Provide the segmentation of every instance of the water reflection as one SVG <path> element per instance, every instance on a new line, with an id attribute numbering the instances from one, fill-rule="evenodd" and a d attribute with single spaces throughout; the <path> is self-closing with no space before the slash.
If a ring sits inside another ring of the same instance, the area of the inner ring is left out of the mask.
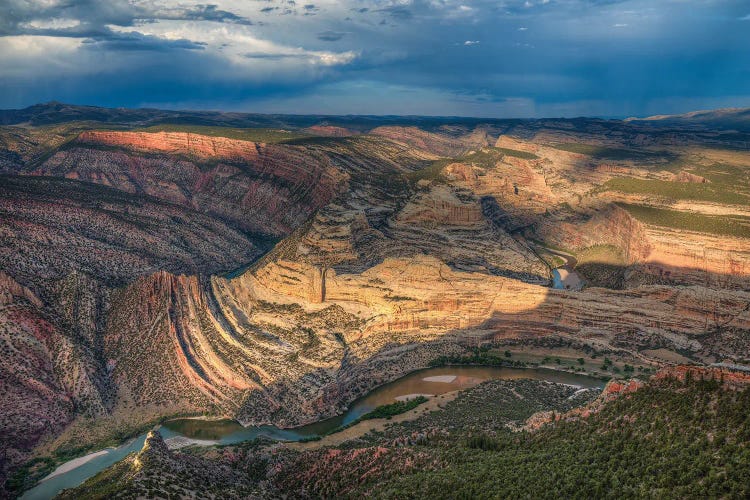
<path id="1" fill-rule="evenodd" d="M 340 426 L 350 423 L 366 413 L 381 405 L 393 403 L 403 396 L 426 395 L 438 395 L 475 386 L 486 380 L 495 379 L 515 379 L 528 378 L 538 380 L 545 380 L 584 387 L 601 387 L 604 383 L 590 377 L 544 369 L 521 369 L 473 366 L 449 366 L 418 371 L 376 389 L 367 395 L 352 403 L 348 411 L 342 415 L 294 429 L 281 429 L 271 426 L 243 427 L 231 420 L 210 421 L 191 419 L 181 419 L 168 422 L 163 426 L 170 432 L 164 433 L 165 437 L 180 436 L 196 439 L 217 441 L 221 444 L 231 444 L 264 436 L 276 439 L 296 440 L 312 436 L 324 434 Z"/>

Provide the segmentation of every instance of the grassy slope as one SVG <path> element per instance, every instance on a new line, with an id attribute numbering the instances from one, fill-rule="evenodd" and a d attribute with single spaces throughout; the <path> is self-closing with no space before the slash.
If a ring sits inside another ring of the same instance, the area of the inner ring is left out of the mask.
<path id="1" fill-rule="evenodd" d="M 641 222 L 648 224 L 676 229 L 700 232 L 724 236 L 730 236 L 746 238 L 750 238 L 750 218 L 739 216 L 715 216 L 650 207 L 646 206 L 618 203 L 618 204 Z"/>
<path id="2" fill-rule="evenodd" d="M 659 152 L 618 148 L 578 143 L 561 143 L 552 145 L 556 149 L 585 155 L 606 160 L 633 161 L 643 161 L 665 159 L 674 157 L 669 152 Z"/>
<path id="3" fill-rule="evenodd" d="M 690 200 L 732 204 L 747 204 L 750 200 L 745 196 L 733 191 L 731 187 L 723 184 L 675 182 L 652 179 L 627 178 L 614 178 L 607 181 L 602 187 L 605 190 L 617 191 L 630 194 L 644 194 L 660 196 L 677 200 Z"/>
<path id="4" fill-rule="evenodd" d="M 589 286 L 597 286 L 615 289 L 620 289 L 624 287 L 624 275 L 627 264 L 621 250 L 617 247 L 613 245 L 596 245 L 583 249 L 575 253 L 577 260 L 576 270 L 584 279 Z"/>
<path id="5" fill-rule="evenodd" d="M 138 129 L 135 131 L 154 132 L 164 131 L 171 132 L 183 132 L 190 133 L 256 142 L 273 143 L 280 143 L 292 140 L 305 138 L 309 136 L 300 132 L 266 128 L 235 128 L 216 126 L 169 124 L 161 124 Z"/>

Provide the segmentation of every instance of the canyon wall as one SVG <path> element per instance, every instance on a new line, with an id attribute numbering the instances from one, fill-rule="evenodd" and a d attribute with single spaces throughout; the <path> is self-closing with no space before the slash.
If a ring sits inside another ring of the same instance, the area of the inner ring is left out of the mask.
<path id="1" fill-rule="evenodd" d="M 680 288 L 652 286 L 625 291 L 591 289 L 581 292 L 551 290 L 504 277 L 455 271 L 435 258 L 390 259 L 360 274 L 341 274 L 290 261 L 276 261 L 232 280 L 213 278 L 209 286 L 191 278 L 163 274 L 144 279 L 126 293 L 139 295 L 120 300 L 127 311 L 127 304 L 144 304 L 110 325 L 107 347 L 122 391 L 127 381 L 139 381 L 128 390 L 140 393 L 140 403 L 195 397 L 192 408 L 210 408 L 248 424 L 279 422 L 292 426 L 332 415 L 357 396 L 377 385 L 427 364 L 440 355 L 462 351 L 468 339 L 562 337 L 649 360 L 646 350 L 655 348 L 732 359 L 749 349 L 750 295 L 698 287 Z M 160 370 L 155 351 L 172 353 L 171 372 Z M 133 340 L 139 331 L 159 336 L 158 344 L 150 335 L 138 340 L 148 346 L 143 352 Z M 153 380 L 143 378 L 153 371 Z"/>
<path id="2" fill-rule="evenodd" d="M 653 251 L 651 240 L 647 228 L 623 209 L 614 205 L 601 207 L 584 217 L 578 217 L 568 220 L 542 219 L 534 226 L 534 232 L 545 241 L 562 248 L 578 251 L 597 245 L 610 245 L 619 248 L 627 264 L 641 263 L 647 260 Z"/>
<path id="3" fill-rule="evenodd" d="M 83 132 L 73 147 L 58 152 L 32 172 L 38 175 L 52 175 L 102 184 L 132 193 L 142 193 L 222 218 L 245 230 L 277 236 L 284 235 L 303 222 L 316 210 L 325 205 L 340 191 L 346 189 L 347 176 L 333 166 L 327 158 L 313 151 L 186 133 L 102 132 Z M 101 147 L 115 147 L 117 150 L 102 150 Z"/>
<path id="4" fill-rule="evenodd" d="M 644 233 L 652 249 L 637 268 L 646 275 L 645 281 L 654 281 L 662 283 L 681 283 L 742 290 L 750 289 L 750 239 L 727 236 L 719 236 L 671 230 L 666 228 L 648 227 Z"/>

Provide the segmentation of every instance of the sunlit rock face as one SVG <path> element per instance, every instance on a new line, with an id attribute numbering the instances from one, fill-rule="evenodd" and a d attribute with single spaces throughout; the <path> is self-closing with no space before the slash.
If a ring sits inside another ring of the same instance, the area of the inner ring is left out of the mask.
<path id="1" fill-rule="evenodd" d="M 296 425 L 335 415 L 368 390 L 447 355 L 465 355 L 484 342 L 513 342 L 520 348 L 557 341 L 573 351 L 593 349 L 658 366 L 672 353 L 696 363 L 743 362 L 750 350 L 750 237 L 742 230 L 748 207 L 737 202 L 745 192 L 747 152 L 723 149 L 687 130 L 662 143 L 634 125 L 546 121 L 496 124 L 447 124 L 424 130 L 412 125 L 351 129 L 338 125 L 302 126 L 311 137 L 286 143 L 266 144 L 187 132 L 26 130 L 5 132 L 0 203 L 0 319 L 4 355 L 0 364 L 4 433 L 3 450 L 17 464 L 40 439 L 73 432 L 88 417 L 94 422 L 125 417 L 132 426 L 177 413 L 221 415 L 249 424 Z M 582 291 L 552 290 L 551 273 L 566 254 L 575 258 L 585 284 Z M 664 192 L 624 192 L 622 178 L 634 186 Z M 702 216 L 700 227 L 679 214 Z M 699 154 L 684 149 L 687 143 L 701 145 Z M 617 280 L 598 279 L 597 273 L 616 275 Z"/>
<path id="2" fill-rule="evenodd" d="M 474 148 L 480 148 L 488 145 L 487 136 L 481 128 L 469 133 L 462 134 L 434 132 L 425 131 L 417 127 L 381 126 L 369 131 L 373 135 L 385 137 L 405 144 L 412 148 L 427 151 L 431 151 L 441 156 L 448 157 L 459 156 L 463 153 Z"/>
<path id="3" fill-rule="evenodd" d="M 453 350 L 461 333 L 480 332 L 499 339 L 563 335 L 604 345 L 627 346 L 632 349 L 645 348 L 655 343 L 676 349 L 730 354 L 732 349 L 703 338 L 707 323 L 712 329 L 729 320 L 738 333 L 750 331 L 750 316 L 745 308 L 750 296 L 700 288 L 677 290 L 667 287 L 647 287 L 624 292 L 593 289 L 579 293 L 556 291 L 504 277 L 454 271 L 431 256 L 406 259 L 390 259 L 360 274 L 344 274 L 283 260 L 267 264 L 233 280 L 214 279 L 209 291 L 198 292 L 197 283 L 173 285 L 179 292 L 168 296 L 177 302 L 165 305 L 181 323 L 162 327 L 166 337 L 173 337 L 181 371 L 174 373 L 175 394 L 187 394 L 186 388 L 194 387 L 205 394 L 205 400 L 230 405 L 238 390 L 247 389 L 248 404 L 232 413 L 247 423 L 274 422 L 272 416 L 284 408 L 284 424 L 299 424 L 332 414 L 331 406 L 360 394 L 354 388 L 369 388 L 382 380 L 383 373 L 397 375 L 424 365 L 433 357 Z M 217 300 L 213 309 L 206 304 L 209 292 Z M 725 311 L 721 318 L 713 317 L 717 306 Z M 364 380 L 365 375 L 380 374 L 376 380 Z M 412 363 L 404 367 L 406 356 Z"/>
<path id="4" fill-rule="evenodd" d="M 286 234 L 304 221 L 316 210 L 328 203 L 346 184 L 346 175 L 334 167 L 329 160 L 313 152 L 226 138 L 174 132 L 149 133 L 141 132 L 104 132 L 93 131 L 81 133 L 72 148 L 58 152 L 33 172 L 40 175 L 61 175 L 69 178 L 102 184 L 133 193 L 143 193 L 206 213 L 214 214 L 247 230 L 277 236 Z"/>

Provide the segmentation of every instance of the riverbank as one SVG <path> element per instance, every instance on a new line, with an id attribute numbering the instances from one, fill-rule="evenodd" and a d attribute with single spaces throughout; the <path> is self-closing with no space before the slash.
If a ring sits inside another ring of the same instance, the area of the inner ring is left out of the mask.
<path id="1" fill-rule="evenodd" d="M 91 453 L 87 455 L 66 462 L 59 466 L 50 474 L 42 479 L 41 481 L 45 481 L 57 476 L 68 472 L 76 468 L 85 464 L 99 456 L 109 453 L 111 449 L 106 449 Z"/>
<path id="2" fill-rule="evenodd" d="M 364 420 L 338 432 L 324 436 L 320 440 L 303 442 L 293 442 L 283 443 L 283 446 L 300 451 L 317 449 L 329 446 L 336 446 L 342 443 L 362 436 L 373 431 L 381 431 L 390 425 L 415 420 L 420 417 L 423 413 L 440 410 L 442 406 L 453 400 L 460 394 L 461 389 L 432 397 L 426 402 L 420 405 L 411 411 L 388 418 L 381 418 Z"/>
<path id="3" fill-rule="evenodd" d="M 175 450 L 190 446 L 213 446 L 219 444 L 218 441 L 210 440 L 202 440 L 189 438 L 182 436 L 177 436 L 165 439 L 164 438 L 165 445 L 166 443 L 168 449 Z"/>
<path id="4" fill-rule="evenodd" d="M 286 443 L 281 446 L 305 446 L 314 448 L 343 442 L 370 432 L 384 429 L 392 423 L 409 421 L 426 412 L 434 411 L 455 398 L 460 391 L 476 386 L 486 380 L 504 379 L 508 380 L 523 379 L 543 380 L 586 387 L 602 387 L 602 383 L 596 379 L 582 375 L 562 371 L 531 368 L 515 368 L 495 366 L 446 366 L 428 368 L 416 371 L 375 389 L 351 404 L 348 411 L 340 416 L 295 429 L 282 429 L 272 426 L 243 427 L 234 421 L 217 419 L 213 416 L 205 418 L 194 415 L 176 420 L 159 419 L 163 422 L 161 432 L 169 447 L 175 449 L 196 445 L 201 446 L 229 445 L 250 441 L 259 437 L 266 437 L 280 442 L 291 441 L 308 441 L 297 443 Z M 93 475 L 142 447 L 147 435 L 143 434 L 129 443 L 109 452 L 95 455 L 91 453 L 73 460 L 86 459 L 70 463 L 68 470 L 40 483 L 21 497 L 30 500 L 52 498 L 62 489 L 75 487 Z M 379 407 L 392 406 L 406 395 L 429 394 L 435 396 L 403 413 L 384 418 L 358 419 Z"/>

